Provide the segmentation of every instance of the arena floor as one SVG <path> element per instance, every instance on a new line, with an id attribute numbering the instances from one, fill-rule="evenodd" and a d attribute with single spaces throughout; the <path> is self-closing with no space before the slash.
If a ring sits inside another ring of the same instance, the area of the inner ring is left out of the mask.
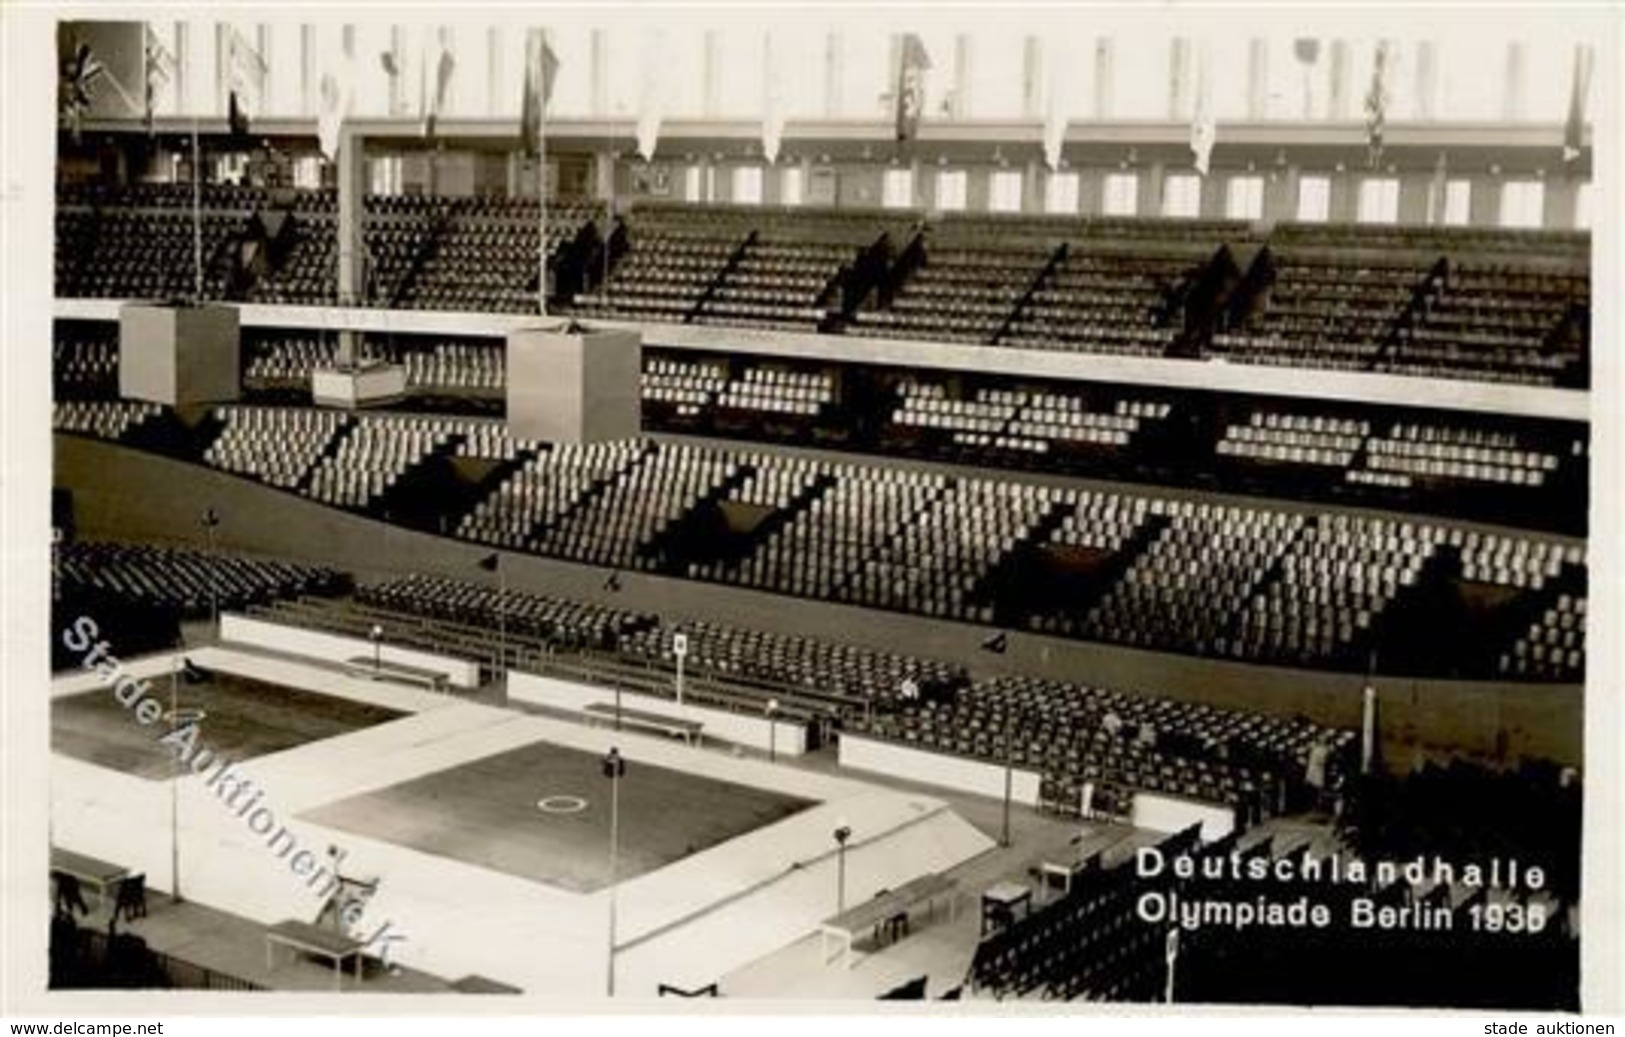
<path id="1" fill-rule="evenodd" d="M 181 709 L 203 709 L 202 742 L 220 757 L 244 761 L 398 719 L 406 713 L 376 705 L 222 673 L 209 673 L 207 679 L 196 684 L 181 681 L 177 700 Z M 174 757 L 161 740 L 168 731 L 167 720 L 146 727 L 105 688 L 57 698 L 52 703 L 52 750 L 113 770 L 152 780 L 163 780 L 172 774 Z M 149 677 L 154 695 L 169 710 L 169 677 Z"/>
<path id="2" fill-rule="evenodd" d="M 598 755 L 540 741 L 327 805 L 301 815 L 307 821 L 580 893 L 589 893 L 608 885 L 610 789 Z M 622 882 L 815 806 L 813 801 L 634 761 L 621 784 L 618 877 Z"/>

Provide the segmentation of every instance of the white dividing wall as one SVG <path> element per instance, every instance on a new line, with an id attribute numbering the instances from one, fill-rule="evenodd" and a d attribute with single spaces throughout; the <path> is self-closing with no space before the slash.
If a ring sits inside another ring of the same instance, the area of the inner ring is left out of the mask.
<path id="1" fill-rule="evenodd" d="M 892 742 L 870 739 L 848 734 L 839 739 L 839 763 L 844 768 L 881 774 L 1003 800 L 1006 768 L 996 764 L 940 753 L 912 749 Z M 1016 769 L 1012 772 L 1011 790 L 1012 802 L 1036 807 L 1038 801 L 1040 777 L 1036 772 Z"/>
<path id="2" fill-rule="evenodd" d="M 368 640 L 268 622 L 229 612 L 221 617 L 221 640 L 336 662 L 343 662 L 353 658 L 372 658 L 374 645 Z M 453 686 L 467 688 L 479 687 L 479 664 L 474 662 L 384 644 L 379 648 L 379 657 L 385 662 L 430 669 L 444 672 Z"/>
<path id="3" fill-rule="evenodd" d="M 622 691 L 620 698 L 622 707 L 703 724 L 702 740 L 717 739 L 766 752 L 772 752 L 793 756 L 806 753 L 806 730 L 803 725 L 782 720 L 769 722 L 766 717 L 693 705 L 685 702 L 680 708 L 674 700 Z M 526 673 L 510 672 L 508 679 L 508 694 L 510 701 L 583 713 L 588 706 L 597 703 L 613 704 L 616 693 L 611 689 L 563 681 Z"/>

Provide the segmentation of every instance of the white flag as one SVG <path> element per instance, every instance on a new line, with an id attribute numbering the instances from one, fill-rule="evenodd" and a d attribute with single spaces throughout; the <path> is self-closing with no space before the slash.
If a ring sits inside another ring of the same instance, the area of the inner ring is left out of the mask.
<path id="1" fill-rule="evenodd" d="M 780 150 L 785 121 L 783 79 L 779 62 L 774 52 L 772 34 L 768 33 L 764 42 L 764 103 L 763 126 L 763 155 L 769 164 L 775 164 Z"/>
<path id="2" fill-rule="evenodd" d="M 1208 51 L 1205 44 L 1198 48 L 1194 107 L 1190 138 L 1190 146 L 1193 153 L 1193 165 L 1204 178 L 1209 172 L 1211 154 L 1216 141 L 1216 125 L 1212 105 L 1212 95 Z"/>
<path id="3" fill-rule="evenodd" d="M 664 68 L 671 57 L 664 53 L 665 33 L 655 32 L 646 38 L 642 75 L 642 86 L 636 132 L 638 150 L 644 161 L 651 161 L 654 155 L 664 112 L 666 97 Z"/>
<path id="4" fill-rule="evenodd" d="M 1055 60 L 1048 61 L 1050 72 L 1047 90 L 1045 123 L 1043 137 L 1043 145 L 1046 162 L 1052 171 L 1058 170 L 1065 136 L 1070 118 L 1073 82 L 1070 73 L 1073 63 L 1065 59 L 1064 55 L 1057 53 Z M 1057 42 L 1051 38 L 1045 45 L 1052 45 Z"/>
<path id="5" fill-rule="evenodd" d="M 319 80 L 319 108 L 317 122 L 317 133 L 320 150 L 329 161 L 336 161 L 339 150 L 343 120 L 348 115 L 352 97 L 351 80 L 351 68 L 346 60 L 331 57 Z"/>

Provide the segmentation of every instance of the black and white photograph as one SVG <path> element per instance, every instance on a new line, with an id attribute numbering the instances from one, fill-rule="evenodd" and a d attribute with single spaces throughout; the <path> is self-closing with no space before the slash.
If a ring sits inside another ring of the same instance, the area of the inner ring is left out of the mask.
<path id="1" fill-rule="evenodd" d="M 4 1014 L 68 1019 L 113 996 L 127 1018 L 310 1003 L 329 1011 L 531 1014 L 629 1004 L 654 1013 L 804 1007 L 937 1013 L 1422 1009 L 1567 1018 L 1622 1012 L 1617 563 L 1617 232 L 1619 7 L 833 6 L 159 6 L 11 6 L 5 28 L 6 585 Z"/>

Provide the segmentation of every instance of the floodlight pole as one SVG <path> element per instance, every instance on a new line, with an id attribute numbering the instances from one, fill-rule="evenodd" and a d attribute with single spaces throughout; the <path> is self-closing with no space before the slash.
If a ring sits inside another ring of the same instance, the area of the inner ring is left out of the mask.
<path id="1" fill-rule="evenodd" d="M 499 659 L 497 670 L 505 675 L 508 667 L 507 650 L 507 593 L 505 571 L 499 554 L 497 560 L 498 588 Z"/>
<path id="2" fill-rule="evenodd" d="M 769 753 L 770 763 L 776 762 L 776 731 L 777 725 L 776 716 L 779 706 L 778 699 L 769 699 L 766 705 L 766 710 L 768 722 L 769 746 Z"/>
<path id="3" fill-rule="evenodd" d="M 181 753 L 176 750 L 169 792 L 171 843 L 171 897 L 176 904 L 182 901 L 180 885 L 180 855 L 178 838 L 178 788 L 181 777 Z M 178 655 L 171 667 L 169 725 L 172 745 L 179 721 L 178 708 L 178 688 L 181 659 Z"/>
<path id="4" fill-rule="evenodd" d="M 201 153 L 198 115 L 194 109 L 191 124 L 192 165 L 193 179 L 193 201 L 192 210 L 193 222 L 194 282 L 194 303 L 202 303 L 204 295 L 204 288 L 201 201 Z"/>
<path id="5" fill-rule="evenodd" d="M 612 747 L 602 761 L 604 776 L 610 780 L 611 792 L 608 915 L 607 996 L 613 998 L 615 994 L 615 959 L 617 936 L 617 883 L 619 822 L 618 818 L 619 784 L 625 773 L 625 762 L 619 753 L 618 748 Z"/>
<path id="6" fill-rule="evenodd" d="M 853 832 L 849 826 L 843 824 L 834 831 L 833 836 L 837 844 L 837 914 L 844 912 L 845 898 L 846 866 L 846 846 Z"/>

